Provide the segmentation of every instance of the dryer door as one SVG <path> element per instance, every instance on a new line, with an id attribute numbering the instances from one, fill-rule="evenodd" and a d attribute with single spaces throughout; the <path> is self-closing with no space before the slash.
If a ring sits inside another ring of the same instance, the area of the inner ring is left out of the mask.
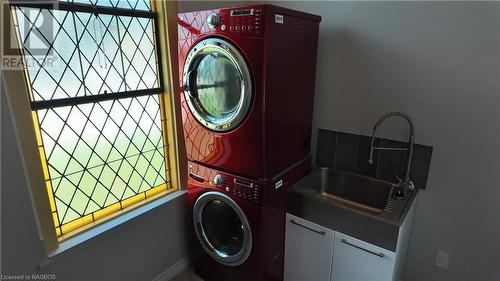
<path id="1" fill-rule="evenodd" d="M 248 258 L 252 249 L 252 236 L 250 226 L 246 217 L 241 209 L 231 198 L 224 194 L 219 192 L 212 191 L 202 194 L 196 201 L 193 208 L 193 219 L 195 231 L 202 246 L 209 255 L 218 262 L 224 265 L 231 266 L 236 266 L 245 262 Z"/>
<path id="2" fill-rule="evenodd" d="M 226 40 L 218 38 L 209 38 L 201 41 L 192 47 L 186 59 L 183 75 L 184 94 L 190 110 L 196 119 L 207 128 L 216 131 L 227 131 L 236 128 L 243 120 L 249 110 L 252 98 L 252 90 L 250 70 L 243 56 L 238 49 Z"/>

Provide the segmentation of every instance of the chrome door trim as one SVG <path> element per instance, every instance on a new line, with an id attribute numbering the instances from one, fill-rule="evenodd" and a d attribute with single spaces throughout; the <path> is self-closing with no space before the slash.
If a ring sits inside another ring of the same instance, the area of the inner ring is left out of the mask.
<path id="1" fill-rule="evenodd" d="M 191 112 L 198 121 L 206 127 L 214 131 L 223 132 L 236 128 L 243 120 L 249 111 L 252 98 L 252 81 L 249 67 L 245 59 L 239 50 L 229 42 L 220 38 L 208 38 L 199 42 L 191 48 L 184 63 L 183 78 L 183 87 L 184 95 Z M 233 64 L 237 70 L 242 82 L 240 98 L 237 111 L 228 118 L 223 119 L 220 123 L 209 119 L 207 114 L 200 113 L 198 109 L 201 106 L 194 95 L 193 96 L 190 78 L 193 68 L 196 64 L 197 58 L 211 52 L 218 52 L 224 54 Z"/>
<path id="2" fill-rule="evenodd" d="M 220 192 L 214 191 L 208 191 L 210 192 L 203 193 L 196 201 L 193 207 L 193 222 L 196 235 L 205 251 L 216 261 L 227 266 L 237 266 L 243 264 L 250 256 L 252 249 L 252 235 L 249 223 L 244 213 L 234 200 L 228 196 Z M 220 200 L 229 205 L 237 214 L 243 225 L 243 247 L 236 255 L 228 255 L 219 251 L 211 244 L 206 235 L 202 225 L 203 225 L 202 215 L 205 205 L 214 200 Z"/>

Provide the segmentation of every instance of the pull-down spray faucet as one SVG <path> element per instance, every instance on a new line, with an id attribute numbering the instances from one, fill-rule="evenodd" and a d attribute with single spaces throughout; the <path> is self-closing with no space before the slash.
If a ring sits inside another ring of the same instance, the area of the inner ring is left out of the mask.
<path id="1" fill-rule="evenodd" d="M 395 195 L 399 197 L 404 196 L 408 190 L 413 189 L 414 186 L 409 177 L 411 166 L 412 156 L 413 152 L 414 138 L 414 130 L 415 126 L 411 118 L 406 113 L 400 112 L 389 112 L 380 117 L 373 127 L 373 132 L 370 147 L 369 159 L 368 161 L 371 166 L 373 163 L 373 154 L 374 150 L 391 150 L 408 151 L 407 164 L 405 174 L 402 180 L 397 175 L 398 183 L 396 193 Z M 408 122 L 410 131 L 408 143 L 408 147 L 406 148 L 374 147 L 375 135 L 379 128 L 382 123 L 387 119 L 393 117 L 399 117 L 404 119 Z"/>

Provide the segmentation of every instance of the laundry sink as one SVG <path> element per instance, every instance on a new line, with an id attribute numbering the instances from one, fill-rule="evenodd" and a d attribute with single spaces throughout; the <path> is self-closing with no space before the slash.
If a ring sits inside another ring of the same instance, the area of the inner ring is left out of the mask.
<path id="1" fill-rule="evenodd" d="M 297 183 L 287 190 L 286 211 L 291 214 L 305 219 L 320 225 L 377 245 L 395 252 L 400 228 L 409 212 L 418 192 L 417 190 L 410 191 L 402 198 L 393 196 L 396 188 L 392 183 L 360 175 L 345 172 L 329 168 L 317 168 Z"/>
<path id="2" fill-rule="evenodd" d="M 311 186 L 315 186 L 317 192 L 321 194 L 325 199 L 357 210 L 374 214 L 379 214 L 383 212 L 391 198 L 394 186 L 392 183 L 364 176 L 349 173 L 329 168 L 318 168 L 312 172 L 311 177 L 309 177 L 313 182 Z"/>

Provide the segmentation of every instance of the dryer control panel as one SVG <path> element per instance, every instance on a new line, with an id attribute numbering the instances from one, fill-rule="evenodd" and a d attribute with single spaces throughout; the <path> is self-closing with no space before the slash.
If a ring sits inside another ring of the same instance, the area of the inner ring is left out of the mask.
<path id="1" fill-rule="evenodd" d="M 217 13 L 218 22 L 216 27 L 217 31 L 222 32 L 234 33 L 244 35 L 259 35 L 263 33 L 264 23 L 264 16 L 262 8 L 239 8 L 237 9 L 222 9 Z M 213 16 L 209 16 L 208 20 L 212 22 L 214 21 Z"/>

